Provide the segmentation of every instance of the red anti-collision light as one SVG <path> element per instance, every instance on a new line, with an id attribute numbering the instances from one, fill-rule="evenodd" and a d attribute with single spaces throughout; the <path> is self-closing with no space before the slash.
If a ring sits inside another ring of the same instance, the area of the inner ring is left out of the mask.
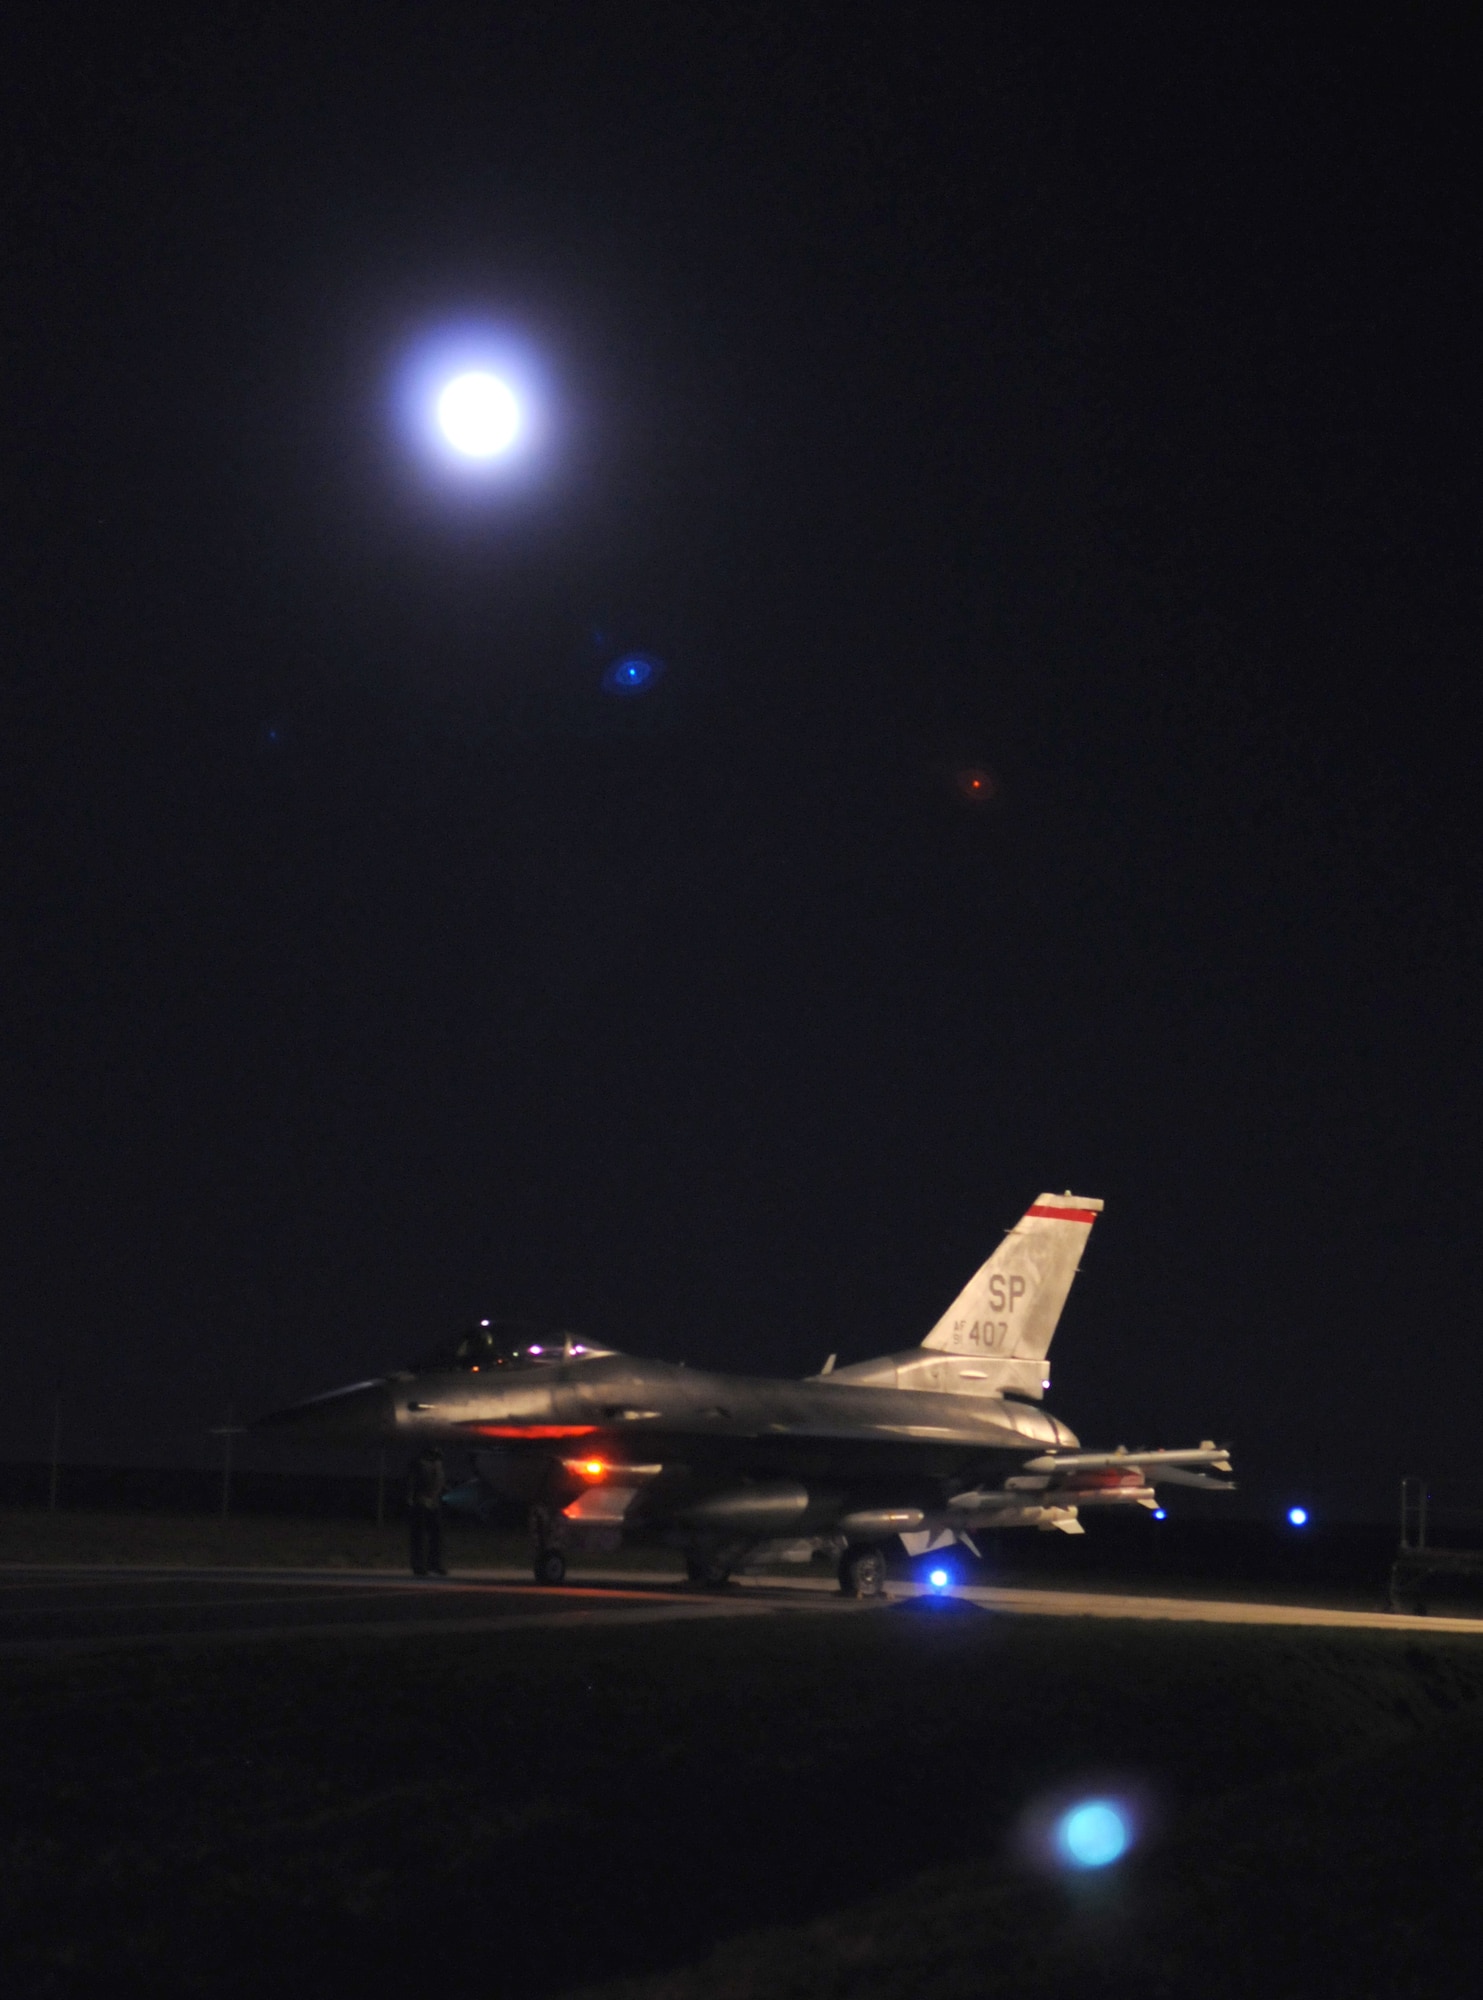
<path id="1" fill-rule="evenodd" d="M 588 1425 L 498 1424 L 473 1422 L 458 1426 L 476 1436 L 495 1438 L 544 1440 L 566 1438 L 594 1434 L 600 1427 Z"/>

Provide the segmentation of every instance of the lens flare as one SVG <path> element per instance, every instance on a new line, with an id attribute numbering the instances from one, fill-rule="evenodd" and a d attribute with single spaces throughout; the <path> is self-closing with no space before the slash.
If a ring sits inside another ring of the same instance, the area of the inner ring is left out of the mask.
<path id="1" fill-rule="evenodd" d="M 991 772 L 980 766 L 964 766 L 954 774 L 954 785 L 960 797 L 969 804 L 982 807 L 993 803 L 998 793 L 998 786 Z"/>
<path id="2" fill-rule="evenodd" d="M 1287 1520 L 1293 1527 L 1303 1527 L 1309 1523 L 1309 1515 L 1307 1510 L 1301 1506 L 1292 1506 L 1287 1513 Z"/>
<path id="3" fill-rule="evenodd" d="M 662 662 L 649 655 L 634 653 L 621 656 L 610 664 L 602 676 L 602 686 L 606 692 L 621 696 L 631 696 L 643 693 L 653 685 L 663 671 Z"/>
<path id="4" fill-rule="evenodd" d="M 1055 1829 L 1055 1844 L 1062 1858 L 1073 1866 L 1082 1869 L 1094 1869 L 1107 1866 L 1116 1861 L 1128 1850 L 1131 1837 L 1129 1826 L 1123 1815 L 1111 1801 L 1100 1799 L 1078 1804 L 1062 1815 Z"/>
<path id="5" fill-rule="evenodd" d="M 521 410 L 512 389 L 498 377 L 484 371 L 470 371 L 457 376 L 445 386 L 437 400 L 438 425 L 451 448 L 470 459 L 485 459 L 500 456 L 514 444 L 521 427 Z"/>

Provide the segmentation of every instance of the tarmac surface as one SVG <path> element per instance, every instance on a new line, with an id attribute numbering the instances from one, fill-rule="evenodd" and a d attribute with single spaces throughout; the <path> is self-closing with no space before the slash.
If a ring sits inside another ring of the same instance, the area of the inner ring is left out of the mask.
<path id="1" fill-rule="evenodd" d="M 746 1595 L 703 1596 L 671 1586 L 636 1589 L 619 1582 L 574 1583 L 554 1588 L 487 1572 L 443 1580 L 371 1572 L 7 1566 L 0 1570 L 0 1659 L 146 1647 L 215 1645 L 345 1636 L 376 1638 L 571 1626 L 651 1624 L 711 1617 L 768 1615 L 772 1606 Z"/>
<path id="2" fill-rule="evenodd" d="M 735 1617 L 875 1614 L 935 1595 L 919 1584 L 894 1583 L 886 1600 L 867 1603 L 846 1599 L 824 1578 L 744 1578 L 726 1592 L 704 1592 L 645 1573 L 576 1574 L 562 1586 L 539 1586 L 518 1570 L 469 1570 L 444 1581 L 371 1571 L 185 1569 L 176 1567 L 0 1565 L 0 1660 L 130 1649 L 280 1642 L 298 1638 L 390 1638 L 433 1634 L 608 1627 Z M 1382 1612 L 1087 1591 L 969 1586 L 948 1594 L 960 1606 L 1005 1614 L 1483 1634 L 1483 1619 L 1410 1616 Z"/>

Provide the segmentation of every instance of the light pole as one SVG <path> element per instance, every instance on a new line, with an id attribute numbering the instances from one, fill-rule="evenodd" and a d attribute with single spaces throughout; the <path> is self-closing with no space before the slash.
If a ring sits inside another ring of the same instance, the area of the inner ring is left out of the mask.
<path id="1" fill-rule="evenodd" d="M 230 1402 L 227 1409 L 227 1421 L 223 1426 L 213 1427 L 208 1434 L 221 1437 L 223 1441 L 223 1461 L 222 1476 L 221 1515 L 224 1520 L 229 1515 L 232 1461 L 232 1441 L 235 1436 L 244 1434 L 247 1427 L 234 1425 L 232 1421 L 233 1412 Z"/>
<path id="2" fill-rule="evenodd" d="M 55 1512 L 58 1502 L 60 1443 L 62 1412 L 62 1384 L 59 1376 L 54 1391 L 48 1490 L 48 1512 Z"/>

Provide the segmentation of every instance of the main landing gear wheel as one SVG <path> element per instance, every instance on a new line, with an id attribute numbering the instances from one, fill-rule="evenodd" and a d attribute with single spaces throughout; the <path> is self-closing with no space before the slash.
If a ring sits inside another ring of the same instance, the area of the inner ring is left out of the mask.
<path id="1" fill-rule="evenodd" d="M 534 1560 L 534 1574 L 536 1582 L 547 1585 L 558 1585 L 564 1581 L 566 1574 L 566 1562 L 564 1554 L 558 1549 L 546 1548 L 537 1551 Z"/>
<path id="2" fill-rule="evenodd" d="M 693 1585 L 713 1589 L 723 1588 L 730 1582 L 730 1565 L 721 1556 L 686 1554 L 685 1561 L 687 1579 Z"/>
<path id="3" fill-rule="evenodd" d="M 879 1548 L 865 1547 L 846 1551 L 839 1564 L 839 1587 L 845 1595 L 865 1599 L 882 1597 L 885 1593 L 887 1571 L 885 1553 Z"/>

